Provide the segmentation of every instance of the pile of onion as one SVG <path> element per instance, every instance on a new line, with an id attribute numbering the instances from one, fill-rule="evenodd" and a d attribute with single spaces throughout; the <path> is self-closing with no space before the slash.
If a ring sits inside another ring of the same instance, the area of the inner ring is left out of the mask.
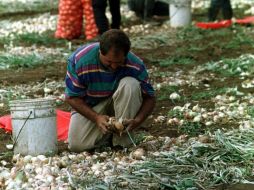
<path id="1" fill-rule="evenodd" d="M 59 5 L 59 14 L 57 26 L 57 29 L 55 33 L 55 37 L 58 38 L 69 39 L 79 38 L 82 33 L 83 21 L 84 19 L 85 21 L 84 28 L 86 39 L 91 39 L 97 36 L 98 32 L 98 30 L 95 23 L 93 11 L 91 3 L 91 0 L 60 0 Z"/>
<path id="2" fill-rule="evenodd" d="M 88 40 L 92 39 L 98 35 L 98 31 L 97 27 L 95 23 L 94 15 L 91 3 L 91 0 L 81 0 L 83 7 L 83 15 L 85 19 L 85 23 L 84 24 L 85 28 L 84 28 L 86 39 Z"/>
<path id="3" fill-rule="evenodd" d="M 114 132 L 119 134 L 121 137 L 121 135 L 123 132 L 125 128 L 123 124 L 123 120 L 121 119 L 118 120 L 114 117 L 110 117 L 108 122 L 109 126 L 109 129 Z"/>

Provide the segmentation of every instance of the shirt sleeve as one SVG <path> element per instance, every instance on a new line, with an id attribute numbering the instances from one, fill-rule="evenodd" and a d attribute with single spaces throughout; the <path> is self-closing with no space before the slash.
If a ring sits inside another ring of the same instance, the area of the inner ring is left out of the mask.
<path id="1" fill-rule="evenodd" d="M 84 84 L 80 82 L 80 78 L 78 77 L 77 70 L 76 66 L 75 57 L 73 54 L 72 56 L 70 56 L 67 62 L 67 73 L 65 79 L 66 88 L 65 89 L 65 93 L 66 97 L 84 97 L 86 94 L 86 88 Z"/>
<path id="2" fill-rule="evenodd" d="M 148 96 L 154 97 L 155 95 L 154 89 L 153 88 L 149 80 L 149 78 L 147 70 L 145 65 L 142 59 L 141 59 L 133 53 L 131 52 L 129 52 L 127 58 L 128 58 L 127 62 L 128 74 L 133 77 L 137 79 L 140 83 L 141 89 L 143 94 L 150 95 Z"/>
<path id="3" fill-rule="evenodd" d="M 153 97 L 155 96 L 155 93 L 153 88 L 149 80 L 148 73 L 146 69 L 144 64 L 142 64 L 141 67 L 140 73 L 138 77 L 138 78 L 141 83 L 141 87 L 142 93 L 146 94 Z"/>

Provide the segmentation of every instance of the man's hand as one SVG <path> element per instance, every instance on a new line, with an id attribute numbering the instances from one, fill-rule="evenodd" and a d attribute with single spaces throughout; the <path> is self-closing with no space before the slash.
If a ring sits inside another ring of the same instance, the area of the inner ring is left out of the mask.
<path id="1" fill-rule="evenodd" d="M 123 124 L 126 128 L 127 131 L 130 131 L 134 129 L 139 126 L 140 123 L 135 119 L 125 119 L 123 122 Z"/>
<path id="2" fill-rule="evenodd" d="M 109 116 L 105 115 L 101 115 L 96 112 L 91 108 L 87 105 L 83 99 L 79 97 L 70 97 L 72 98 L 67 98 L 66 101 L 78 112 L 82 115 L 87 118 L 93 122 L 95 122 L 97 126 L 102 132 L 104 134 L 108 132 L 109 132 L 108 127 L 107 129 L 108 125 Z"/>
<path id="3" fill-rule="evenodd" d="M 130 131 L 134 129 L 143 123 L 147 117 L 151 114 L 152 111 L 155 106 L 155 97 L 151 97 L 143 94 L 143 101 L 141 107 L 136 115 L 134 119 L 128 119 L 123 123 L 126 128 L 126 130 Z"/>
<path id="4" fill-rule="evenodd" d="M 105 134 L 109 132 L 108 128 L 109 126 L 108 120 L 109 122 L 109 116 L 105 115 L 97 115 L 95 121 L 98 128 L 99 126 L 99 129 L 103 132 L 101 133 Z"/>

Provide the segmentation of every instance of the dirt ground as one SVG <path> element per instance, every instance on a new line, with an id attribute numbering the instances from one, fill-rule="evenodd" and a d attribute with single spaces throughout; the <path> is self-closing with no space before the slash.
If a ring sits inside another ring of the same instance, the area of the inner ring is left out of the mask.
<path id="1" fill-rule="evenodd" d="M 165 70 L 173 72 L 183 71 L 183 73 L 191 69 L 198 64 L 203 64 L 212 61 L 216 61 L 222 58 L 235 58 L 241 55 L 250 53 L 254 54 L 254 50 L 252 44 L 244 43 L 240 47 L 231 49 L 223 48 L 223 46 L 211 45 L 199 51 L 184 51 L 179 54 L 176 50 L 182 47 L 189 47 L 193 41 L 184 40 L 179 42 L 177 41 L 169 45 L 165 45 L 151 49 L 133 49 L 133 52 L 142 58 L 146 64 L 148 69 L 154 68 L 155 64 L 158 68 L 157 72 L 164 72 Z M 32 81 L 35 82 L 42 82 L 46 79 L 64 80 L 66 72 L 66 62 L 56 62 L 33 68 L 25 68 L 14 70 L 13 69 L 9 70 L 0 71 L 0 86 L 7 86 L 26 84 Z M 172 103 L 170 100 L 158 99 L 155 109 L 142 128 L 153 136 L 163 136 L 176 137 L 182 134 L 175 128 L 171 128 L 167 127 L 166 123 L 154 122 L 154 119 L 161 115 L 167 115 L 168 111 L 179 103 Z M 164 59 L 170 57 L 184 57 L 189 58 L 195 62 L 195 65 L 188 65 L 176 64 L 171 67 L 161 67 L 149 59 L 147 55 L 152 55 L 157 58 Z M 11 134 L 7 133 L 0 128 L 0 154 L 5 153 L 1 159 L 12 159 L 12 153 L 6 149 L 6 144 L 12 144 Z M 202 47 L 207 43 L 214 41 L 223 41 L 224 44 L 230 43 L 235 34 L 232 29 L 227 29 L 232 31 L 231 35 L 218 37 L 209 36 L 201 41 L 201 40 L 195 41 L 195 47 Z M 223 83 L 216 81 L 205 81 L 203 82 L 213 86 L 220 87 L 239 83 L 240 82 L 238 78 L 227 78 Z M 195 89 L 185 85 L 184 90 L 186 96 L 190 96 L 193 92 L 202 91 L 202 89 Z M 0 109 L 0 116 L 10 114 L 9 108 L 6 105 Z M 67 148 L 67 144 L 60 141 L 58 147 L 60 152 L 68 150 Z M 153 74 L 152 79 L 153 83 L 163 81 L 163 76 L 154 76 Z M 57 107 L 65 111 L 70 111 L 70 107 L 65 103 Z M 211 102 L 204 100 L 198 102 L 206 107 L 212 106 Z M 237 186 L 230 189 L 250 189 L 253 187 L 241 186 Z M 75 45 L 84 43 L 84 39 L 81 39 L 71 42 Z M 125 28 L 135 23 L 125 23 Z M 156 97 L 160 97 L 162 92 L 158 91 Z M 227 189 L 224 186 L 218 189 Z M 43 93 L 38 90 L 38 94 Z M 158 24 L 158 29 L 161 27 Z"/>
<path id="2" fill-rule="evenodd" d="M 16 85 L 29 83 L 31 81 L 37 82 L 41 82 L 48 78 L 56 80 L 64 80 L 66 72 L 66 62 L 58 62 L 53 64 L 36 67 L 31 69 L 29 68 L 25 68 L 14 70 L 6 70 L 3 72 L 1 72 L 0 79 L 0 85 Z M 241 48 L 233 50 L 231 49 L 222 49 L 219 47 L 212 46 L 208 46 L 204 51 L 200 51 L 193 53 L 189 52 L 185 52 L 180 55 L 186 57 L 190 57 L 198 64 L 206 63 L 206 62 L 219 60 L 222 57 L 227 58 L 234 58 L 239 56 L 243 53 L 254 53 L 254 49 L 249 47 L 248 45 L 243 45 Z M 175 137 L 181 134 L 175 129 L 172 129 L 165 126 L 165 124 L 158 123 L 154 123 L 153 120 L 159 115 L 167 115 L 168 110 L 177 104 L 173 104 L 167 100 L 158 100 L 155 108 L 151 117 L 149 117 L 144 128 L 148 132 L 155 136 L 166 136 Z M 159 48 L 151 49 L 133 49 L 134 52 L 144 60 L 148 68 L 155 66 L 150 60 L 146 58 L 148 54 L 153 54 L 153 56 L 163 59 L 168 57 L 175 56 L 177 47 L 181 47 L 188 46 L 189 41 L 185 41 L 168 46 L 166 45 Z M 0 152 L 6 151 L 5 145 L 9 143 L 7 141 L 11 142 L 11 136 L 1 131 L 0 134 Z M 176 71 L 180 70 L 187 71 L 192 68 L 192 65 L 188 66 L 184 65 L 174 65 L 174 67 L 167 67 L 166 69 L 169 70 Z M 6 106 L 0 110 L 0 116 L 4 115 L 9 114 L 9 108 Z M 67 111 L 71 109 L 66 103 L 57 108 Z M 221 40 L 225 43 L 229 42 L 232 36 L 223 36 Z M 60 142 L 60 151 L 66 149 L 66 145 Z M 202 46 L 205 41 L 197 41 L 195 45 L 198 46 Z M 73 42 L 77 44 L 82 44 L 84 40 L 80 39 Z M 159 76 L 152 79 L 155 81 L 159 81 L 164 80 Z M 190 95 L 194 89 L 189 89 L 186 86 L 186 90 Z M 164 67 L 157 67 L 159 68 L 158 72 L 166 70 L 165 69 Z M 215 40 L 211 37 L 207 41 L 207 42 Z M 210 103 L 204 101 L 203 104 L 207 104 L 208 107 Z M 225 83 L 221 84 L 216 84 L 217 86 L 221 85 L 225 85 Z M 229 79 L 231 83 L 232 79 Z M 237 83 L 237 79 L 235 79 Z"/>

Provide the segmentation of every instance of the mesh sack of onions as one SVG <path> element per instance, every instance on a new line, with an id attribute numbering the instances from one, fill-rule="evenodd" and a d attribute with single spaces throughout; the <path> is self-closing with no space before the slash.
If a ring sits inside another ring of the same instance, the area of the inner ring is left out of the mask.
<path id="1" fill-rule="evenodd" d="M 91 0 L 81 0 L 83 7 L 83 12 L 85 20 L 84 27 L 85 35 L 87 40 L 88 40 L 92 39 L 98 35 L 98 31 L 97 27 L 95 23 L 94 15 L 92 7 Z"/>
<path id="2" fill-rule="evenodd" d="M 59 16 L 57 25 L 57 29 L 55 33 L 55 37 L 57 38 L 70 39 L 79 38 L 82 33 L 83 19 L 84 16 L 85 22 L 84 27 L 85 35 L 87 39 L 91 39 L 97 36 L 98 31 L 96 26 L 95 24 L 93 12 L 90 0 L 60 0 L 59 5 Z"/>

